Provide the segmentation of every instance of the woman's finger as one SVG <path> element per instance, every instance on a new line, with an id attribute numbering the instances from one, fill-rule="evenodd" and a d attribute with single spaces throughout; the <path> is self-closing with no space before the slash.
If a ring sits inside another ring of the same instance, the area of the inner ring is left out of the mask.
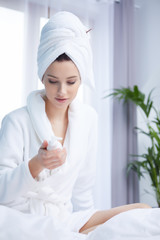
<path id="1" fill-rule="evenodd" d="M 44 140 L 40 148 L 41 149 L 47 149 L 48 143 L 46 140 Z"/>
<path id="2" fill-rule="evenodd" d="M 60 160 L 60 159 L 65 157 L 66 159 L 67 154 L 65 149 L 57 149 L 55 150 L 47 151 L 46 155 L 46 159 L 49 159 L 47 160 L 51 159 L 55 159 Z"/>

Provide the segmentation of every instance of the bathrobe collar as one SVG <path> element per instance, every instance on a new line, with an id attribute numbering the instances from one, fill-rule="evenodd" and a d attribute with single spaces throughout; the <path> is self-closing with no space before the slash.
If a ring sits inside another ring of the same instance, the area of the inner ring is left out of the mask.
<path id="1" fill-rule="evenodd" d="M 33 125 L 33 127 L 41 142 L 43 142 L 45 140 L 50 141 L 55 135 L 52 129 L 52 127 L 50 122 L 45 111 L 45 102 L 43 98 L 45 95 L 45 91 L 44 89 L 42 90 L 38 90 L 31 92 L 27 99 L 27 107 L 31 121 Z M 71 132 L 75 133 L 75 127 L 77 130 L 80 123 L 80 118 L 79 114 L 80 110 L 82 107 L 80 102 L 76 99 L 70 104 L 68 112 L 69 124 L 70 126 L 71 124 L 73 131 Z M 77 119 L 75 122 L 75 118 Z"/>

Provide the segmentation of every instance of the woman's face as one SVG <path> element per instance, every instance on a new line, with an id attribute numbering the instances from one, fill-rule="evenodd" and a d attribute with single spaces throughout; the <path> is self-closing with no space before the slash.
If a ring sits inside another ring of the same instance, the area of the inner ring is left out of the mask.
<path id="1" fill-rule="evenodd" d="M 47 69 L 43 77 L 42 81 L 45 87 L 47 100 L 53 107 L 58 108 L 67 108 L 69 105 L 73 100 L 77 94 L 78 89 L 80 85 L 80 75 L 78 70 L 75 64 L 71 61 L 61 61 L 63 62 L 54 61 Z"/>

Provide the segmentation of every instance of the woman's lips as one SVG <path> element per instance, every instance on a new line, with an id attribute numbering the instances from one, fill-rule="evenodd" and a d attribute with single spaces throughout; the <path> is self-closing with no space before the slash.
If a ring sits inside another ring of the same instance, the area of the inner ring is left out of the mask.
<path id="1" fill-rule="evenodd" d="M 56 101 L 60 102 L 58 103 L 63 103 L 67 101 L 67 98 L 56 98 Z"/>

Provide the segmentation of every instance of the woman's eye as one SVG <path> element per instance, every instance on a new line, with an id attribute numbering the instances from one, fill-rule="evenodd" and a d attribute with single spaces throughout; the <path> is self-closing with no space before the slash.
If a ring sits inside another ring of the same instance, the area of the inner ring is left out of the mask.
<path id="1" fill-rule="evenodd" d="M 55 81 L 48 79 L 49 83 L 54 84 L 58 83 L 58 81 Z"/>
<path id="2" fill-rule="evenodd" d="M 66 82 L 70 85 L 76 84 L 75 83 L 75 81 L 71 82 Z"/>

